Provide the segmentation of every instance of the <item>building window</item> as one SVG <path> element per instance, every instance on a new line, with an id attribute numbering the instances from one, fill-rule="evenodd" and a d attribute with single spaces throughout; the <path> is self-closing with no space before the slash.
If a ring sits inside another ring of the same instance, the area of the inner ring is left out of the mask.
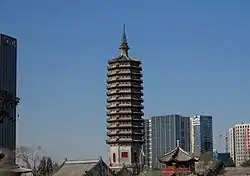
<path id="1" fill-rule="evenodd" d="M 128 158 L 128 152 L 122 152 L 121 155 L 123 158 Z"/>
<path id="2" fill-rule="evenodd" d="M 117 154 L 113 153 L 113 162 L 116 162 L 116 155 Z"/>

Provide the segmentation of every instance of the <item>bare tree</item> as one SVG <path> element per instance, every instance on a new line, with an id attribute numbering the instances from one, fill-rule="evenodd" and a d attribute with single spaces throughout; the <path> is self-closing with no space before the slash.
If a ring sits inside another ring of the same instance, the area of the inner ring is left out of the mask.
<path id="1" fill-rule="evenodd" d="M 51 159 L 51 157 L 44 156 L 44 153 L 41 147 L 39 146 L 34 150 L 33 150 L 30 148 L 23 146 L 22 146 L 16 150 L 16 160 L 18 165 L 26 168 L 31 169 L 34 175 L 44 175 L 43 171 L 44 172 L 46 172 L 46 175 L 51 175 L 59 169 L 59 168 L 58 164 Z"/>
<path id="2" fill-rule="evenodd" d="M 0 155 L 0 168 L 4 168 L 3 167 L 5 163 L 5 157 L 4 153 L 1 152 Z"/>
<path id="3" fill-rule="evenodd" d="M 34 150 L 31 149 L 27 147 L 23 146 L 22 146 L 18 148 L 16 152 L 16 160 L 19 166 L 24 167 L 32 170 L 33 174 L 36 175 L 38 170 L 38 167 L 43 156 L 43 152 L 41 147 L 39 146 Z"/>

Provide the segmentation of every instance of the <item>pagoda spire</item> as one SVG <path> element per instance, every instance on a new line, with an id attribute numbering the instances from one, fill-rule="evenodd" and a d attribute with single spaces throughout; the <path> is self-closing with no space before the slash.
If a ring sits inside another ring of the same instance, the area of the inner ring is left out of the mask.
<path id="1" fill-rule="evenodd" d="M 120 48 L 120 54 L 122 55 L 126 55 L 127 57 L 128 53 L 129 48 L 130 49 L 128 45 L 126 34 L 125 29 L 125 23 L 123 26 L 122 40 L 120 46 L 119 50 Z"/>

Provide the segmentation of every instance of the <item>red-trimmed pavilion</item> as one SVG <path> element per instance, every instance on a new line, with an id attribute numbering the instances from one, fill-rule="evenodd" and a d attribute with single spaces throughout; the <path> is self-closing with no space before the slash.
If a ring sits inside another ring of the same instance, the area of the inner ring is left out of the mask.
<path id="1" fill-rule="evenodd" d="M 162 156 L 158 157 L 159 162 L 165 165 L 166 166 L 163 170 L 162 168 L 162 174 L 167 175 L 180 174 L 178 173 L 190 174 L 194 172 L 195 170 L 195 162 L 196 162 L 200 159 L 191 155 L 180 147 L 179 146 Z"/>

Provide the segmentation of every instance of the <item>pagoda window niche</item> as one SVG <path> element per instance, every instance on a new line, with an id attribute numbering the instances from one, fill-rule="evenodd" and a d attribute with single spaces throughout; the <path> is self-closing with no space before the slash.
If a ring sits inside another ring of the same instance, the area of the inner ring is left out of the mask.
<path id="1" fill-rule="evenodd" d="M 113 153 L 113 161 L 115 164 L 116 160 L 116 155 L 117 154 Z"/>

